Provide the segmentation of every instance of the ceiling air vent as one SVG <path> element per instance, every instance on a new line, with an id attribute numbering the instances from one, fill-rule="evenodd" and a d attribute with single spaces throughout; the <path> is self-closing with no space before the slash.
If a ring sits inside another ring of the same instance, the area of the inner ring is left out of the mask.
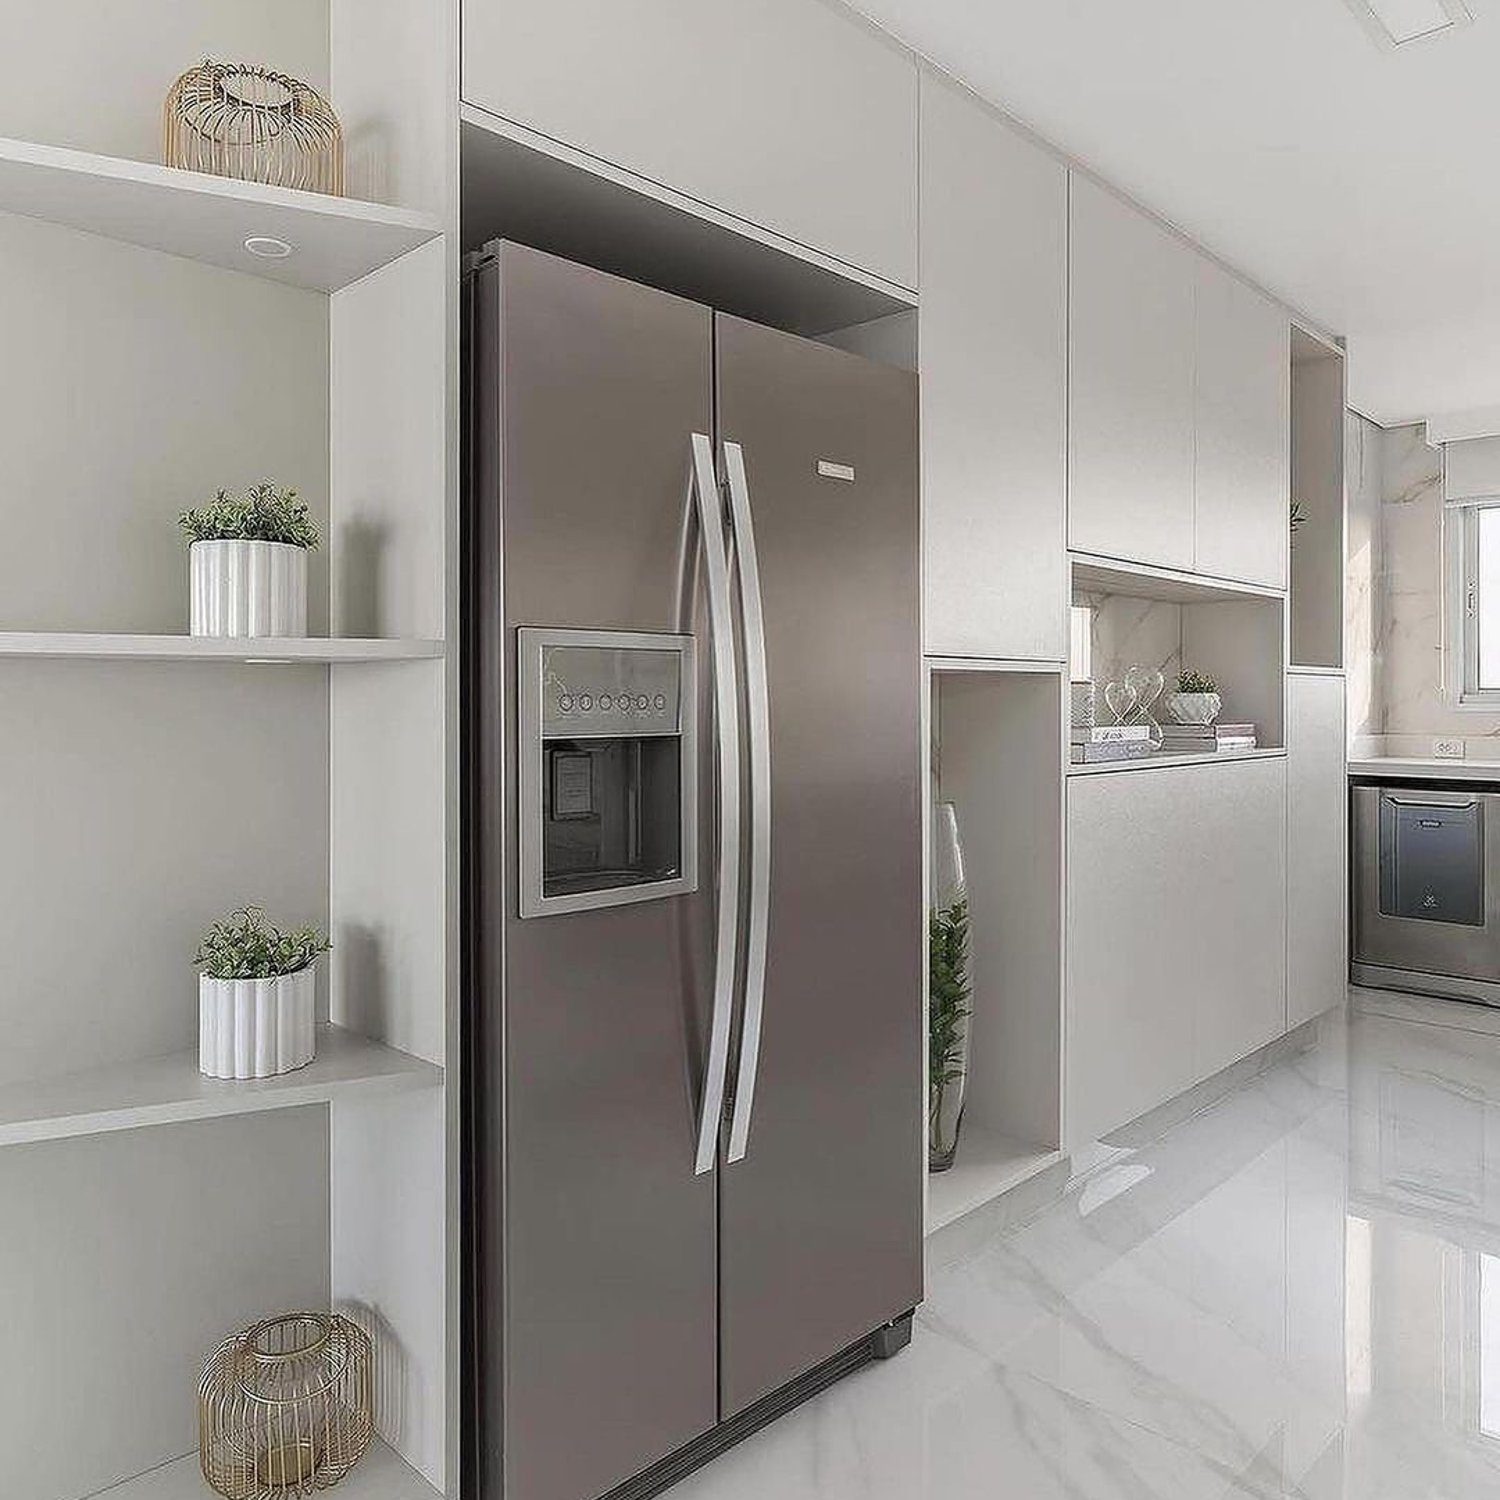
<path id="1" fill-rule="evenodd" d="M 1344 0 L 1348 7 L 1382 49 L 1389 50 L 1411 43 L 1432 38 L 1472 22 L 1473 17 L 1462 0 Z"/>

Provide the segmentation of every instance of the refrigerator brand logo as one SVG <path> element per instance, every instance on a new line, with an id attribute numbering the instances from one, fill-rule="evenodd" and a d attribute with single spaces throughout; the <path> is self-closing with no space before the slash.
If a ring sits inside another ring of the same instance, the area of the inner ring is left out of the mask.
<path id="1" fill-rule="evenodd" d="M 820 460 L 817 465 L 817 472 L 820 477 L 851 483 L 855 482 L 856 474 L 854 466 L 825 460 Z"/>

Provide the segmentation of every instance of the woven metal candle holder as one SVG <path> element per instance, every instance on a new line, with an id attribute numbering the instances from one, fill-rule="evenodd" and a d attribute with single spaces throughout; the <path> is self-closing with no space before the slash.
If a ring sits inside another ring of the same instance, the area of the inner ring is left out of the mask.
<path id="1" fill-rule="evenodd" d="M 287 75 L 254 65 L 207 60 L 178 78 L 165 102 L 163 159 L 166 165 L 238 179 L 337 195 L 344 192 L 344 152 L 342 130 L 334 110 L 314 88 Z"/>
<path id="2" fill-rule="evenodd" d="M 373 1345 L 363 1330 L 342 1316 L 318 1312 L 294 1312 L 265 1320 L 224 1340 L 206 1363 L 199 1382 L 200 1458 L 204 1479 L 227 1500 L 285 1500 L 327 1489 L 344 1477 L 369 1445 L 373 1431 Z"/>

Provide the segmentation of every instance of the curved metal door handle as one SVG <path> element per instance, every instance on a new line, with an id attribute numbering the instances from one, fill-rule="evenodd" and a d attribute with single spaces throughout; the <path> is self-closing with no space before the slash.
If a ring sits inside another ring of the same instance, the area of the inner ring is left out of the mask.
<path id="1" fill-rule="evenodd" d="M 753 1114 L 763 1021 L 768 936 L 771 856 L 771 774 L 769 690 L 762 596 L 750 498 L 743 451 L 738 443 L 724 442 L 723 451 L 729 487 L 744 648 L 751 816 L 745 990 L 738 1071 L 727 1159 L 731 1164 L 745 1157 Z"/>
<path id="2" fill-rule="evenodd" d="M 695 1158 L 695 1174 L 704 1175 L 715 1167 L 724 1098 L 733 1007 L 739 914 L 740 802 L 739 695 L 723 514 L 710 437 L 694 432 L 689 480 L 691 503 L 695 506 L 704 550 L 714 675 L 718 784 L 718 842 L 717 927 L 714 966 L 714 998 Z"/>

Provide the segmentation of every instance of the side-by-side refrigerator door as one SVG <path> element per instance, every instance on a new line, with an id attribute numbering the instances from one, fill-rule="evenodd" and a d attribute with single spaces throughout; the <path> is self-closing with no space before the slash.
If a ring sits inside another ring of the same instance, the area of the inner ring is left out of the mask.
<path id="1" fill-rule="evenodd" d="M 915 1306 L 922 1287 L 922 954 L 917 414 L 914 376 L 722 315 L 716 321 L 721 457 L 730 486 L 741 581 L 752 534 L 764 645 L 764 692 L 758 703 L 755 599 L 745 613 L 748 863 L 743 1037 L 720 1185 L 721 1416 L 728 1417 Z"/>
<path id="2" fill-rule="evenodd" d="M 487 847 L 504 872 L 503 893 L 486 886 L 483 923 L 504 928 L 504 1005 L 494 987 L 479 996 L 481 1393 L 486 1494 L 511 1500 L 584 1500 L 607 1492 L 714 1425 L 717 1351 L 714 1174 L 697 1171 L 701 1077 L 711 1001 L 713 846 L 700 845 L 697 893 L 522 918 L 518 899 L 517 818 L 542 815 L 519 804 L 515 759 L 537 750 L 517 743 L 517 655 L 521 627 L 668 634 L 694 630 L 680 603 L 684 513 L 693 432 L 712 433 L 712 318 L 708 310 L 521 247 L 503 246 L 481 282 L 481 342 L 490 344 L 480 420 L 498 424 L 493 481 L 478 503 L 495 508 L 482 568 L 500 569 L 504 588 L 474 601 L 491 612 L 479 629 L 503 667 L 500 702 L 472 705 L 492 718 L 478 780 L 503 789 L 505 820 Z M 607 769 L 609 744 L 584 733 L 540 773 L 551 818 L 574 820 L 548 832 L 586 855 L 604 777 L 583 775 L 591 756 Z M 698 639 L 700 692 L 713 692 L 711 642 Z M 712 783 L 699 785 L 705 839 L 714 825 Z M 605 705 L 601 698 L 587 721 L 597 730 Z"/>

